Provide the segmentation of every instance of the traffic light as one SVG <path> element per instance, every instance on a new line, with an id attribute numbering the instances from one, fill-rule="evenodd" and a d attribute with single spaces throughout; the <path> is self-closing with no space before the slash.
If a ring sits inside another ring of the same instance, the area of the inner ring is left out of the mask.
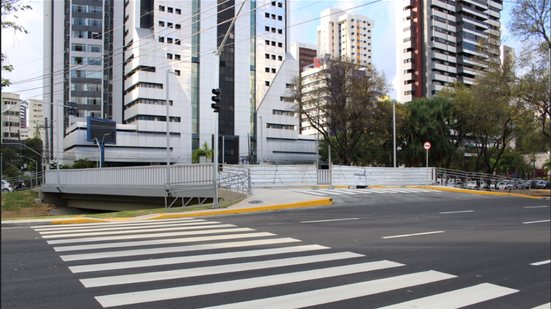
<path id="1" fill-rule="evenodd" d="M 212 109 L 213 107 L 214 112 L 218 113 L 220 109 L 220 90 L 221 89 L 215 88 L 211 90 L 213 95 L 211 99 L 213 102 L 211 105 Z"/>

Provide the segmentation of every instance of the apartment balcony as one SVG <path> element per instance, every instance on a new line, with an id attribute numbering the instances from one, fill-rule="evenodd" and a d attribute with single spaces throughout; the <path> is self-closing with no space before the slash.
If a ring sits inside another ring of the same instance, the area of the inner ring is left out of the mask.
<path id="1" fill-rule="evenodd" d="M 458 6 L 459 11 L 462 11 L 479 17 L 483 19 L 487 19 L 488 17 L 486 13 L 482 11 L 477 11 L 477 10 L 467 6 L 460 4 Z"/>
<path id="2" fill-rule="evenodd" d="M 434 81 L 448 83 L 452 83 L 456 81 L 457 80 L 453 77 L 449 76 L 434 72 L 433 71 L 430 75 L 430 79 L 434 82 Z"/>
<path id="3" fill-rule="evenodd" d="M 502 9 L 503 11 L 503 5 L 501 3 L 494 1 L 490 0 L 489 2 L 488 0 L 488 3 L 490 6 L 495 8 L 501 11 Z"/>
<path id="4" fill-rule="evenodd" d="M 461 21 L 467 22 L 476 26 L 484 29 L 488 29 L 489 28 L 487 24 L 483 21 L 478 20 L 464 15 L 463 14 L 460 18 Z"/>

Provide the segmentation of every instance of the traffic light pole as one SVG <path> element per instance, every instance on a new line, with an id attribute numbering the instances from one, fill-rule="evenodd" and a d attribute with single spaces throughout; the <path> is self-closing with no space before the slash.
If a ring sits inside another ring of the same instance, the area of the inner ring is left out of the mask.
<path id="1" fill-rule="evenodd" d="M 213 183 L 214 187 L 213 202 L 213 208 L 219 208 L 218 199 L 218 193 L 217 189 L 218 185 L 218 139 L 219 135 L 218 128 L 219 113 L 215 111 L 214 116 L 215 126 L 214 130 L 213 153 Z M 231 22 L 220 45 L 215 53 L 215 68 L 214 89 L 219 89 L 219 84 L 220 76 L 219 78 L 220 66 L 220 56 L 223 50 L 225 44 L 234 26 L 237 17 L 240 13 L 244 5 L 248 1 L 244 0 L 241 4 L 237 12 L 233 18 Z"/>

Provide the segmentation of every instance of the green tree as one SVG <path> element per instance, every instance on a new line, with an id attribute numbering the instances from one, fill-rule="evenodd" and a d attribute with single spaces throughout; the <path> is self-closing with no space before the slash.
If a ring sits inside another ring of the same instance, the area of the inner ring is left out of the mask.
<path id="1" fill-rule="evenodd" d="M 406 134 L 402 152 L 404 156 L 403 160 L 407 166 L 425 166 L 425 151 L 423 147 L 424 142 L 429 141 L 432 145 L 429 158 L 432 165 L 448 167 L 453 157 L 455 149 L 451 135 L 454 120 L 450 100 L 445 97 L 435 97 L 427 99 L 417 99 L 406 104 L 409 111 L 409 117 L 406 126 Z"/>
<path id="2" fill-rule="evenodd" d="M 212 160 L 213 154 L 213 150 L 209 148 L 208 144 L 205 141 L 202 148 L 195 149 L 192 154 L 192 163 L 199 163 L 200 161 L 200 157 L 204 156 L 205 157 L 209 160 Z"/>
<path id="3" fill-rule="evenodd" d="M 80 160 L 75 160 L 73 163 L 72 168 L 76 169 L 87 168 L 93 168 L 97 167 L 97 162 L 88 160 L 89 159 L 78 159 Z"/>
<path id="4" fill-rule="evenodd" d="M 381 98 L 385 97 L 387 93 L 387 87 L 384 77 L 374 69 L 369 67 L 361 67 L 349 61 L 333 59 L 328 61 L 324 69 L 310 81 L 316 85 L 314 90 L 302 89 L 302 83 L 298 80 L 292 95 L 297 103 L 297 109 L 308 121 L 311 127 L 318 131 L 325 142 L 329 143 L 334 154 L 334 162 L 339 164 L 348 165 L 359 162 L 360 153 L 364 150 L 361 146 L 361 141 L 370 130 L 370 123 L 377 114 Z"/>
<path id="5" fill-rule="evenodd" d="M 1 18 L 2 32 L 5 29 L 11 29 L 16 32 L 28 33 L 28 31 L 22 26 L 17 23 L 16 20 L 18 17 L 17 13 L 21 11 L 32 9 L 30 5 L 26 4 L 21 4 L 21 0 L 1 0 Z M 2 72 L 10 72 L 14 70 L 13 65 L 5 64 L 5 62 L 7 59 L 7 55 L 2 52 L 0 61 L 1 59 Z M 9 79 L 1 78 L 1 85 L 2 87 L 11 85 Z"/>

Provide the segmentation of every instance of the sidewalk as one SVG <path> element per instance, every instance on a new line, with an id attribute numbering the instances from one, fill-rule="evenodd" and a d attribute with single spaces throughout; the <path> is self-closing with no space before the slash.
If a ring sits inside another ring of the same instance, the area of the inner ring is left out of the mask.
<path id="1" fill-rule="evenodd" d="M 296 191 L 284 187 L 282 188 L 254 188 L 251 196 L 227 208 L 219 209 L 213 209 L 154 214 L 136 217 L 118 218 L 94 218 L 83 215 L 77 215 L 66 218 L 23 219 L 19 220 L 6 220 L 1 222 L 2 227 L 7 226 L 43 224 L 64 224 L 87 223 L 116 222 L 124 222 L 144 220 L 155 220 L 176 218 L 195 217 L 236 214 L 271 211 L 299 208 L 328 206 L 332 205 L 332 198 L 317 197 Z"/>

